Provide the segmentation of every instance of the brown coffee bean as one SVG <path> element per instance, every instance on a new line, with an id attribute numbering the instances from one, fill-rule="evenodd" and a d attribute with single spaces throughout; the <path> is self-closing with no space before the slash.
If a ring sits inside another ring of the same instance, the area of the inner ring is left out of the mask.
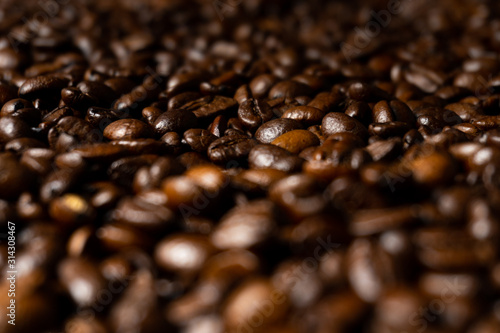
<path id="1" fill-rule="evenodd" d="M 301 168 L 303 160 L 298 157 L 293 155 L 287 150 L 281 147 L 270 145 L 257 145 L 249 152 L 248 161 L 250 168 L 257 169 L 271 169 L 280 170 L 286 172 L 290 172 L 299 171 Z"/>
<path id="2" fill-rule="evenodd" d="M 411 168 L 413 175 L 413 179 L 420 184 L 427 187 L 433 187 L 449 183 L 455 175 L 456 167 L 452 158 L 447 154 L 436 151 L 425 152 L 425 150 L 422 155 L 411 161 Z"/>
<path id="3" fill-rule="evenodd" d="M 147 249 L 151 248 L 152 242 L 148 235 L 142 232 L 138 229 L 134 229 L 120 224 L 114 224 L 108 223 L 99 228 L 96 232 L 96 235 L 100 243 L 104 247 L 113 251 L 119 251 L 132 248 L 134 247 Z"/>
<path id="4" fill-rule="evenodd" d="M 272 141 L 271 144 L 285 149 L 293 154 L 297 154 L 303 150 L 307 148 L 312 146 L 316 146 L 320 144 L 318 137 L 309 131 L 305 130 L 295 130 L 288 132 L 281 135 Z"/>
<path id="5" fill-rule="evenodd" d="M 407 227 L 411 225 L 415 222 L 417 215 L 416 209 L 415 209 L 410 206 L 402 206 L 400 207 L 378 209 L 360 210 L 353 215 L 350 224 L 350 229 L 352 233 L 358 236 L 365 236 L 384 231 L 394 229 L 398 229 Z"/>
<path id="6" fill-rule="evenodd" d="M 208 148 L 207 154 L 211 161 L 217 163 L 227 163 L 233 161 L 238 161 L 247 156 L 252 148 L 257 144 L 257 141 L 249 138 L 245 136 L 237 135 L 231 135 L 222 137 L 212 142 Z"/>
<path id="7" fill-rule="evenodd" d="M 244 126 L 251 130 L 255 130 L 264 123 L 272 119 L 273 113 L 268 103 L 262 100 L 250 98 L 241 103 L 238 110 L 238 118 Z"/>
<path id="8" fill-rule="evenodd" d="M 364 140 L 368 137 L 368 133 L 364 125 L 355 119 L 346 115 L 342 113 L 335 112 L 331 112 L 324 116 L 322 123 L 322 130 L 324 135 L 328 136 L 333 134 L 345 132 L 352 133 L 358 136 Z"/>
<path id="9" fill-rule="evenodd" d="M 275 99 L 280 98 L 289 99 L 294 98 L 298 96 L 306 96 L 310 94 L 312 90 L 310 87 L 305 84 L 295 81 L 289 80 L 291 81 L 282 81 L 274 85 L 270 90 L 268 96 L 269 99 Z"/>
<path id="10" fill-rule="evenodd" d="M 212 243 L 219 249 L 245 249 L 254 247 L 259 245 L 266 241 L 271 235 L 275 227 L 275 207 L 273 203 L 265 200 L 250 202 L 244 206 L 238 206 L 230 210 L 221 218 L 220 222 L 215 228 L 210 238 Z M 243 234 L 241 230 L 247 230 Z"/>
<path id="11" fill-rule="evenodd" d="M 12 140 L 25 137 L 33 137 L 33 133 L 29 125 L 19 117 L 10 116 L 0 117 L 0 143 L 6 143 Z"/>
<path id="12" fill-rule="evenodd" d="M 104 130 L 103 134 L 107 139 L 112 140 L 137 139 L 150 136 L 151 132 L 150 127 L 146 124 L 138 120 L 134 119 L 122 119 L 113 122 L 107 126 Z"/>
<path id="13" fill-rule="evenodd" d="M 249 87 L 254 98 L 262 98 L 267 96 L 270 90 L 277 82 L 277 78 L 270 74 L 261 74 L 252 79 L 249 84 Z"/>
<path id="14" fill-rule="evenodd" d="M 181 275 L 191 275 L 198 272 L 203 266 L 205 262 L 215 250 L 207 237 L 202 235 L 176 234 L 167 237 L 160 241 L 156 247 L 154 255 L 155 260 L 160 267 L 168 271 L 171 271 Z"/>
<path id="15" fill-rule="evenodd" d="M 159 136 L 163 135 L 168 132 L 176 132 L 180 133 L 186 130 L 191 128 L 196 127 L 197 122 L 197 118 L 191 111 L 185 110 L 172 109 L 160 115 L 156 120 L 154 124 L 154 128 L 156 132 Z"/>
<path id="16" fill-rule="evenodd" d="M 288 119 L 276 119 L 268 122 L 259 127 L 259 128 L 255 133 L 255 137 L 259 142 L 264 143 L 271 143 L 275 139 L 285 133 L 294 130 L 303 128 L 299 121 Z"/>
<path id="17" fill-rule="evenodd" d="M 377 162 L 387 160 L 385 161 L 390 161 L 396 159 L 401 154 L 403 146 L 402 140 L 398 138 L 392 138 L 394 139 L 382 140 L 378 141 L 368 145 L 366 149 L 371 156 L 373 161 Z"/>
<path id="18" fill-rule="evenodd" d="M 38 98 L 47 98 L 47 96 L 56 97 L 60 96 L 60 91 L 68 85 L 68 80 L 63 78 L 52 75 L 48 75 L 46 76 L 39 76 L 32 78 L 27 79 L 22 85 L 19 89 L 19 96 L 26 99 L 31 100 Z"/>
<path id="19" fill-rule="evenodd" d="M 193 110 L 192 111 L 197 118 L 209 118 L 217 116 L 221 114 L 229 113 L 230 112 L 237 107 L 237 103 L 234 99 L 222 96 L 215 96 L 207 100 L 198 108 Z M 182 107 L 185 108 L 186 106 Z"/>
<path id="20" fill-rule="evenodd" d="M 297 106 L 289 109 L 280 117 L 282 118 L 293 119 L 298 121 L 305 126 L 311 126 L 320 123 L 324 115 L 324 114 L 321 110 L 314 107 L 308 106 Z"/>
<path id="21" fill-rule="evenodd" d="M 60 223 L 63 228 L 72 227 L 78 224 L 82 224 L 90 221 L 95 217 L 95 213 L 93 209 L 87 201 L 79 195 L 69 193 L 54 199 L 50 202 L 49 211 L 50 216 L 55 220 Z"/>
<path id="22" fill-rule="evenodd" d="M 205 153 L 212 142 L 218 138 L 216 136 L 211 134 L 208 130 L 198 129 L 190 129 L 185 131 L 183 137 L 183 141 L 189 145 L 193 151 L 200 153 Z"/>
<path id="23" fill-rule="evenodd" d="M 105 288 L 105 282 L 103 278 L 100 274 L 95 264 L 84 259 L 80 258 L 66 258 L 58 265 L 58 270 L 59 280 L 70 295 L 73 300 L 78 306 L 85 307 L 91 306 L 98 302 L 99 293 Z M 81 292 L 83 286 L 85 286 L 84 293 Z"/>
<path id="24" fill-rule="evenodd" d="M 187 177 L 206 192 L 212 196 L 218 194 L 222 191 L 229 185 L 229 180 L 227 176 L 223 173 L 222 169 L 213 165 L 203 164 L 204 165 L 195 166 L 187 170 L 184 174 Z"/>
<path id="25" fill-rule="evenodd" d="M 287 298 L 283 292 L 279 290 L 275 290 L 272 285 L 268 280 L 261 278 L 246 281 L 229 295 L 228 300 L 223 311 L 223 316 L 226 326 L 231 330 L 236 330 L 242 327 L 252 327 L 252 318 L 259 316 L 262 310 L 260 304 L 269 302 L 274 305 L 274 310 L 269 316 L 265 316 L 262 322 L 259 326 L 263 326 L 264 330 L 268 325 L 278 321 L 285 316 L 288 306 L 288 302 Z"/>
<path id="26" fill-rule="evenodd" d="M 291 175 L 273 184 L 269 191 L 269 196 L 272 200 L 285 209 L 292 218 L 299 220 L 307 216 L 322 213 L 326 206 L 325 198 L 318 191 L 319 185 L 313 177 L 305 174 L 300 174 L 298 175 Z"/>
<path id="27" fill-rule="evenodd" d="M 153 204 L 139 198 L 136 197 L 132 198 L 125 198 L 119 202 L 117 206 L 113 211 L 113 219 L 118 222 L 132 227 L 147 230 L 164 230 L 167 226 L 173 222 L 174 216 L 173 212 L 169 209 L 160 205 Z"/>

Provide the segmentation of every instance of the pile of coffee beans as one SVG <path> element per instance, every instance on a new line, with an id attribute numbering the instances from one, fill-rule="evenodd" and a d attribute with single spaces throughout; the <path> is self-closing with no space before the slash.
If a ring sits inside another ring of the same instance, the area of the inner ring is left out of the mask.
<path id="1" fill-rule="evenodd" d="M 0 332 L 135 333 L 177 332 L 188 333 L 499 333 L 500 323 L 500 2 L 493 0 L 353 0 L 349 1 L 225 0 L 123 0 L 5 0 L 0 9 Z M 8 220 L 16 224 L 16 326 L 8 324 L 9 291 L 7 238 Z"/>

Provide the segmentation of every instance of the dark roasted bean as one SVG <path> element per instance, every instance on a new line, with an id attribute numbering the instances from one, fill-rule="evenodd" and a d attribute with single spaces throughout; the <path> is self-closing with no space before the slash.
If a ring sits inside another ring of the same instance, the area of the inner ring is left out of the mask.
<path id="1" fill-rule="evenodd" d="M 273 115 L 271 108 L 267 102 L 260 100 L 249 98 L 240 104 L 238 111 L 238 118 L 244 126 L 251 130 L 255 130 L 264 123 L 272 119 Z"/>
<path id="2" fill-rule="evenodd" d="M 150 136 L 152 131 L 148 125 L 138 120 L 134 119 L 123 119 L 112 122 L 104 129 L 103 135 L 108 139 L 113 140 L 136 139 L 140 138 L 144 138 Z"/>
<path id="3" fill-rule="evenodd" d="M 231 135 L 222 137 L 212 142 L 208 148 L 207 153 L 210 160 L 216 163 L 227 163 L 233 161 L 238 161 L 244 158 L 248 155 L 250 151 L 257 143 L 254 139 L 251 139 L 245 136 L 237 135 Z"/>
<path id="4" fill-rule="evenodd" d="M 249 166 L 254 169 L 271 169 L 280 170 L 286 172 L 290 172 L 299 171 L 301 168 L 303 160 L 298 157 L 293 155 L 285 149 L 274 145 L 258 145 L 253 147 L 249 154 L 248 161 L 249 159 Z"/>
<path id="5" fill-rule="evenodd" d="M 285 133 L 294 130 L 303 128 L 301 124 L 297 121 L 292 119 L 276 119 L 268 122 L 259 127 L 255 134 L 255 138 L 262 143 L 271 143 L 275 139 Z"/>
<path id="6" fill-rule="evenodd" d="M 197 120 L 195 115 L 191 111 L 185 110 L 169 110 L 158 117 L 155 122 L 154 126 L 156 133 L 160 136 L 168 132 L 181 132 L 185 130 L 196 126 Z"/>

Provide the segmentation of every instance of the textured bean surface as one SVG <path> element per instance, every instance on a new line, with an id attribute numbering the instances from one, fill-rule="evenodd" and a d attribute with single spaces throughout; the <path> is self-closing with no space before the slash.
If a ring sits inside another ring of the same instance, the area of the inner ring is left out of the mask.
<path id="1" fill-rule="evenodd" d="M 500 5 L 498 0 L 335 0 L 209 0 L 205 1 L 157 0 L 2 0 L 0 10 L 0 333 L 500 333 Z M 8 221 L 15 222 L 15 254 L 11 246 Z M 15 271 L 15 298 L 12 293 L 11 271 Z"/>

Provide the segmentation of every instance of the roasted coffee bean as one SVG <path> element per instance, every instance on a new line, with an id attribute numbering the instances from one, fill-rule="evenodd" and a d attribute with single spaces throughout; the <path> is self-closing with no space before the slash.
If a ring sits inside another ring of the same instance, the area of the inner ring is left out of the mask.
<path id="1" fill-rule="evenodd" d="M 271 143 L 275 139 L 285 133 L 294 130 L 303 128 L 301 124 L 297 121 L 292 119 L 274 119 L 262 125 L 255 133 L 255 137 L 259 142 L 264 143 Z"/>
<path id="2" fill-rule="evenodd" d="M 102 130 L 103 130 L 111 123 L 119 119 L 119 115 L 113 110 L 104 108 L 96 107 L 89 107 L 86 114 L 85 120 L 93 126 Z"/>
<path id="3" fill-rule="evenodd" d="M 78 88 L 74 87 L 69 87 L 61 90 L 61 98 L 65 105 L 79 110 L 85 110 L 89 107 L 93 105 L 97 105 L 99 103 L 95 99 L 88 95 L 83 93 Z"/>
<path id="4" fill-rule="evenodd" d="M 328 136 L 333 134 L 346 132 L 355 134 L 364 140 L 368 137 L 368 132 L 364 125 L 357 120 L 344 114 L 336 112 L 331 112 L 324 116 L 322 123 L 322 130 L 324 135 Z"/>
<path id="5" fill-rule="evenodd" d="M 182 132 L 186 130 L 191 128 L 196 127 L 197 122 L 197 118 L 191 111 L 185 110 L 172 109 L 160 115 L 156 120 L 154 124 L 154 128 L 156 132 L 159 136 L 163 135 L 168 132 Z"/>
<path id="6" fill-rule="evenodd" d="M 272 119 L 273 113 L 268 103 L 262 100 L 252 99 L 254 98 L 249 98 L 240 104 L 238 111 L 238 118 L 244 126 L 251 130 L 255 130 L 264 123 Z"/>
<path id="7" fill-rule="evenodd" d="M 189 275 L 197 272 L 201 269 L 205 262 L 215 250 L 213 246 L 206 236 L 198 235 L 176 234 L 178 235 L 172 235 L 160 241 L 155 249 L 155 260 L 159 266 L 166 270 L 175 272 L 175 273 L 183 275 Z"/>
<path id="8" fill-rule="evenodd" d="M 168 104 L 168 108 L 169 110 L 173 109 L 177 109 L 181 108 L 188 103 L 198 99 L 202 97 L 201 93 L 195 92 L 185 92 L 174 96 L 170 98 Z"/>
<path id="9" fill-rule="evenodd" d="M 31 129 L 28 123 L 27 123 L 18 117 L 12 116 L 6 116 L 0 118 L 0 142 L 6 143 L 12 140 L 21 138 L 26 137 L 33 137 L 34 134 Z"/>
<path id="10" fill-rule="evenodd" d="M 320 213 L 325 209 L 326 205 L 325 198 L 316 191 L 319 187 L 319 185 L 315 179 L 308 175 L 292 175 L 277 182 L 270 188 L 269 195 L 272 200 L 281 206 L 295 219 L 300 219 L 311 215 Z"/>
<path id="11" fill-rule="evenodd" d="M 173 221 L 174 217 L 173 212 L 169 209 L 163 206 L 150 203 L 136 197 L 132 198 L 126 198 L 120 201 L 112 213 L 114 220 L 123 224 L 136 228 L 147 230 L 164 230 Z"/>
<path id="12" fill-rule="evenodd" d="M 275 227 L 275 207 L 273 203 L 266 200 L 255 201 L 250 202 L 244 206 L 235 207 L 223 216 L 211 236 L 211 241 L 218 249 L 245 249 L 254 247 L 259 245 L 266 241 L 271 235 Z M 241 233 L 241 230 L 246 230 L 246 233 Z"/>
<path id="13" fill-rule="evenodd" d="M 208 148 L 207 152 L 208 156 L 212 162 L 219 163 L 237 162 L 248 155 L 250 151 L 257 143 L 254 139 L 251 139 L 245 136 L 237 135 L 231 135 L 222 137 L 212 142 Z"/>
<path id="14" fill-rule="evenodd" d="M 223 113 L 228 113 L 232 110 L 236 108 L 237 103 L 234 99 L 226 97 L 220 96 L 214 96 L 214 98 L 209 101 L 205 104 L 199 108 L 193 111 L 194 115 L 198 118 L 208 118 L 217 116 Z"/>
<path id="15" fill-rule="evenodd" d="M 93 209 L 86 200 L 79 195 L 68 193 L 51 201 L 49 208 L 49 212 L 50 216 L 64 227 L 71 227 L 88 222 L 94 218 L 95 213 Z"/>
<path id="16" fill-rule="evenodd" d="M 282 118 L 293 119 L 298 121 L 302 123 L 305 127 L 314 125 L 320 123 L 324 115 L 321 110 L 314 107 L 308 106 L 297 106 L 289 109 L 280 117 Z"/>
<path id="17" fill-rule="evenodd" d="M 163 112 L 160 108 L 151 106 L 149 107 L 147 107 L 142 110 L 142 115 L 146 122 L 151 126 L 153 126 L 156 120 Z"/>
<path id="18" fill-rule="evenodd" d="M 77 305 L 84 307 L 91 306 L 98 301 L 99 294 L 105 287 L 105 283 L 104 279 L 100 274 L 96 267 L 93 263 L 81 258 L 65 258 L 59 265 L 58 270 L 59 278 L 70 295 Z M 81 285 L 85 286 L 86 293 L 80 293 Z"/>
<path id="19" fill-rule="evenodd" d="M 64 78 L 53 75 L 48 75 L 46 76 L 39 76 L 32 78 L 26 80 L 19 89 L 19 96 L 26 99 L 30 100 L 34 100 L 37 98 L 47 98 L 47 96 L 56 97 L 60 96 L 60 91 L 68 85 L 68 80 Z"/>
<path id="20" fill-rule="evenodd" d="M 53 161 L 56 153 L 52 150 L 44 148 L 31 148 L 25 150 L 22 154 L 20 162 L 24 167 L 32 171 L 41 175 L 46 175 L 54 169 Z"/>
<path id="21" fill-rule="evenodd" d="M 268 96 L 269 99 L 285 98 L 286 99 L 294 98 L 300 96 L 309 95 L 312 91 L 310 87 L 305 84 L 295 81 L 289 80 L 291 81 L 282 81 L 274 85 L 270 90 Z"/>
<path id="22" fill-rule="evenodd" d="M 2 117 L 7 116 L 13 113 L 18 110 L 28 108 L 33 108 L 33 104 L 29 101 L 25 99 L 17 98 L 15 98 L 5 102 L 4 103 L 0 111 L 0 116 Z"/>
<path id="23" fill-rule="evenodd" d="M 284 293 L 280 290 L 275 290 L 270 282 L 262 278 L 247 281 L 241 285 L 229 296 L 228 301 L 223 311 L 223 316 L 226 327 L 233 330 L 243 327 L 252 327 L 252 318 L 255 316 L 260 316 L 261 308 L 258 304 L 270 302 L 273 306 L 274 310 L 269 316 L 264 317 L 260 325 L 265 329 L 271 324 L 277 322 L 284 317 L 288 307 L 288 300 Z"/>
<path id="24" fill-rule="evenodd" d="M 354 214 L 350 224 L 350 228 L 352 233 L 358 236 L 365 236 L 384 231 L 394 229 L 398 229 L 410 226 L 416 219 L 417 215 L 416 209 L 409 206 L 402 206 L 389 209 L 377 209 L 361 210 Z"/>
<path id="25" fill-rule="evenodd" d="M 183 140 L 190 146 L 193 151 L 200 153 L 205 153 L 210 144 L 218 138 L 207 130 L 199 129 L 190 129 L 185 131 L 183 136 Z"/>
<path id="26" fill-rule="evenodd" d="M 393 139 L 377 141 L 367 146 L 366 149 L 371 156 L 373 161 L 377 162 L 387 160 L 393 160 L 400 156 L 403 147 L 402 140 L 398 138 L 393 138 Z"/>
<path id="27" fill-rule="evenodd" d="M 303 160 L 298 157 L 293 155 L 284 148 L 272 145 L 261 145 L 263 144 L 254 146 L 248 155 L 249 166 L 253 169 L 271 169 L 280 170 L 286 172 L 290 172 L 299 171 L 301 168 Z"/>
<path id="28" fill-rule="evenodd" d="M 312 146 L 316 146 L 320 144 L 318 137 L 309 131 L 305 130 L 292 130 L 281 135 L 272 141 L 271 144 L 285 149 L 293 154 L 297 154 L 303 150 L 307 148 Z"/>
<path id="29" fill-rule="evenodd" d="M 266 97 L 270 89 L 275 85 L 277 81 L 276 77 L 270 74 L 261 74 L 252 79 L 253 80 L 249 83 L 249 87 L 254 98 L 261 98 Z"/>
<path id="30" fill-rule="evenodd" d="M 104 83 L 99 82 L 95 81 L 82 81 L 75 87 L 79 90 L 85 95 L 93 100 L 93 106 L 97 106 L 110 107 L 112 102 L 118 98 L 119 96 L 113 89 L 109 87 Z"/>
<path id="31" fill-rule="evenodd" d="M 7 151 L 9 151 L 17 153 L 22 153 L 28 149 L 35 148 L 46 148 L 46 145 L 42 142 L 36 139 L 32 138 L 18 138 L 20 139 L 15 139 L 10 141 L 6 143 L 4 149 Z"/>
<path id="32" fill-rule="evenodd" d="M 139 229 L 133 228 L 119 224 L 114 224 L 108 223 L 99 228 L 96 232 L 96 235 L 100 243 L 106 248 L 114 251 L 118 251 L 133 247 L 142 248 L 151 248 L 151 241 L 146 234 L 142 233 Z"/>
<path id="33" fill-rule="evenodd" d="M 135 139 L 149 137 L 152 133 L 150 127 L 146 124 L 138 120 L 134 119 L 123 119 L 112 122 L 104 129 L 103 136 L 110 140 L 114 140 Z"/>
<path id="34" fill-rule="evenodd" d="M 414 180 L 418 183 L 427 186 L 432 187 L 446 184 L 452 180 L 456 171 L 456 167 L 451 157 L 447 154 L 436 151 L 425 152 L 425 150 L 422 155 L 410 162 Z"/>
<path id="35" fill-rule="evenodd" d="M 371 114 L 372 112 L 368 104 L 365 102 L 353 100 L 351 100 L 347 102 L 347 107 L 345 111 L 345 114 L 363 123 L 363 124 L 370 123 L 371 121 Z"/>

